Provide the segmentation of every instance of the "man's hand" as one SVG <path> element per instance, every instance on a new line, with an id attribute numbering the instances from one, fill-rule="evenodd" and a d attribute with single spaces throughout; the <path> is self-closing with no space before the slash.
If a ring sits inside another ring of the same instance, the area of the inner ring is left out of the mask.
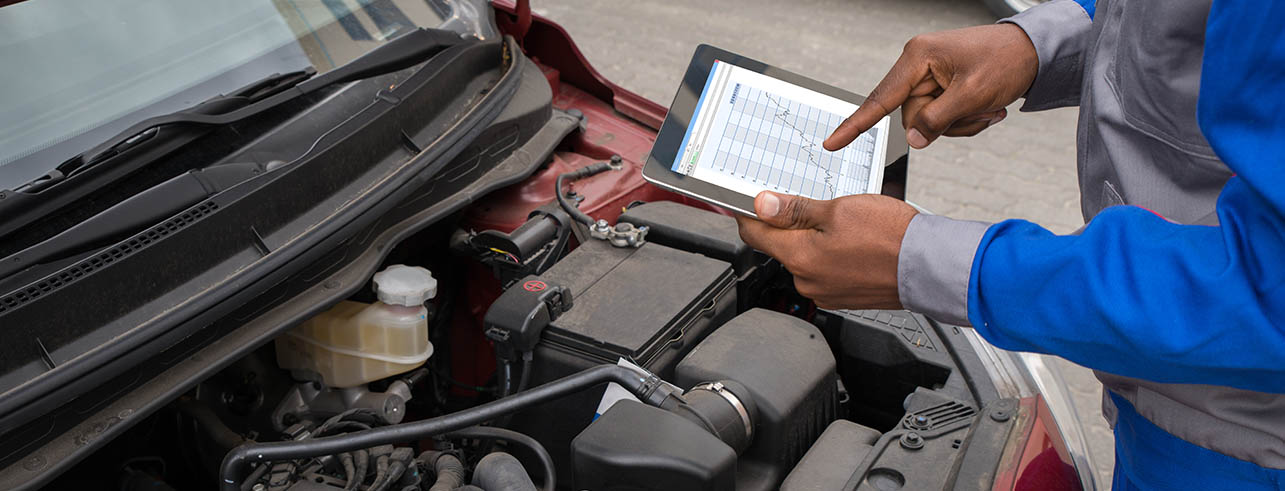
<path id="1" fill-rule="evenodd" d="M 825 308 L 861 308 L 900 309 L 897 282 L 898 257 L 903 236 L 917 210 L 902 201 L 882 195 L 855 195 L 824 201 L 762 191 L 755 200 L 755 211 L 760 220 L 742 216 L 737 217 L 741 237 L 747 244 L 776 258 L 792 273 L 797 291 Z"/>
<path id="2" fill-rule="evenodd" d="M 997 24 L 918 35 L 905 44 L 902 55 L 857 111 L 844 121 L 824 143 L 826 149 L 832 151 L 844 147 L 898 107 L 903 109 L 903 124 L 908 144 L 917 149 L 923 148 L 940 136 L 972 136 L 1006 117 L 1005 107 L 1018 99 L 1031 87 L 1038 70 L 1038 57 L 1031 41 L 1020 27 L 1010 24 Z"/>

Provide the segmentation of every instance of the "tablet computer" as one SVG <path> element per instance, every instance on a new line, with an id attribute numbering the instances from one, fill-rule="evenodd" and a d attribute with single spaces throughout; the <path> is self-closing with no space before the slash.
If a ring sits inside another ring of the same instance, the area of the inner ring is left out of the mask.
<path id="1" fill-rule="evenodd" d="M 904 138 L 888 138 L 893 129 L 901 129 L 900 110 L 885 118 L 842 150 L 828 152 L 821 146 L 825 138 L 865 100 L 859 95 L 708 45 L 698 46 L 642 172 L 646 180 L 668 189 L 752 216 L 754 196 L 764 190 L 828 200 L 847 195 L 880 192 L 884 167 L 907 155 L 908 148 Z"/>

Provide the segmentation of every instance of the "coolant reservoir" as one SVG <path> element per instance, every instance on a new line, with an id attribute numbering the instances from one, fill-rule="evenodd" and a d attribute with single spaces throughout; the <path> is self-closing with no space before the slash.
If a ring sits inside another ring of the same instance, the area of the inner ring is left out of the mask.
<path id="1" fill-rule="evenodd" d="M 373 285 L 379 301 L 373 304 L 345 301 L 311 318 L 277 339 L 275 344 L 279 366 L 283 369 L 318 373 L 327 386 L 340 388 L 357 386 L 415 369 L 420 366 L 432 355 L 433 347 L 428 338 L 427 313 L 424 303 L 435 296 L 438 284 L 429 271 L 421 267 L 393 265 L 374 275 Z"/>

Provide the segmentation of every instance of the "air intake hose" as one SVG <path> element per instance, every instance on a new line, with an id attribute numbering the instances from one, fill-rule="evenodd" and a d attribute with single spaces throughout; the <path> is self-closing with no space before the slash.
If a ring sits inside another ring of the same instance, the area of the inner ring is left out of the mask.
<path id="1" fill-rule="evenodd" d="M 255 462 L 302 459 L 339 453 L 399 442 L 413 441 L 472 426 L 608 382 L 615 382 L 648 404 L 658 406 L 673 394 L 674 388 L 654 375 L 615 365 L 603 364 L 511 396 L 503 398 L 466 410 L 430 419 L 313 439 L 247 444 L 236 447 L 226 455 L 220 469 L 220 486 L 223 491 L 237 491 L 249 464 Z"/>

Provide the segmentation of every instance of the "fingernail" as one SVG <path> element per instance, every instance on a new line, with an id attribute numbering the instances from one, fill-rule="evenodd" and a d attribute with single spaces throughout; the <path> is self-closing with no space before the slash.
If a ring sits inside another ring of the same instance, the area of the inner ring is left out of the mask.
<path id="1" fill-rule="evenodd" d="M 780 200 L 774 193 L 764 193 L 761 201 L 761 205 L 759 211 L 760 218 L 770 218 L 776 216 L 780 209 Z"/>
<path id="2" fill-rule="evenodd" d="M 927 146 L 928 142 L 924 136 L 916 128 L 911 128 L 907 133 L 906 139 L 910 146 L 917 149 L 921 149 Z"/>

